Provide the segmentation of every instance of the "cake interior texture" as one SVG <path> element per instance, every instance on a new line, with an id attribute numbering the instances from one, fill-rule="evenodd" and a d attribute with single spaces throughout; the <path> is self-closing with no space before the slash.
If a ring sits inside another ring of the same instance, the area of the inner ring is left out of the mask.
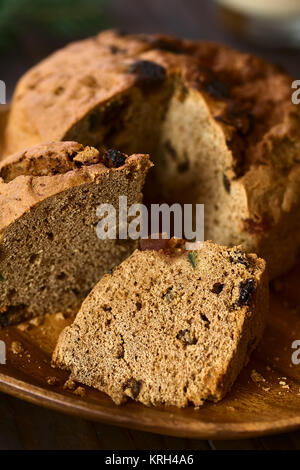
<path id="1" fill-rule="evenodd" d="M 73 324 L 62 332 L 53 355 L 53 361 L 56 366 L 69 370 L 71 379 L 96 388 L 108 394 L 119 405 L 130 397 L 147 405 L 201 406 L 205 400 L 217 402 L 227 393 L 261 337 L 268 308 L 268 286 L 264 261 L 251 254 L 245 254 L 237 247 L 229 249 L 207 241 L 199 251 L 187 251 L 181 241 L 173 239 L 164 250 L 137 250 L 110 274 L 104 276 L 84 302 Z"/>
<path id="2" fill-rule="evenodd" d="M 300 144 L 293 140 L 296 126 L 300 121 L 296 116 L 292 117 L 288 132 L 290 137 L 284 137 L 284 142 L 276 144 L 279 137 L 270 135 L 271 142 L 258 143 L 259 133 L 248 138 L 238 135 L 234 143 L 236 148 L 232 149 L 229 144 L 231 129 L 225 132 L 216 117 L 222 115 L 223 107 L 210 98 L 187 86 L 181 78 L 166 78 L 163 84 L 147 92 L 143 88 L 135 87 L 109 103 L 100 106 L 66 133 L 68 139 L 76 138 L 85 143 L 91 142 L 95 145 L 114 146 L 129 154 L 134 153 L 139 149 L 150 154 L 155 166 L 146 181 L 145 198 L 148 203 L 155 202 L 205 204 L 205 238 L 229 246 L 241 244 L 246 251 L 255 252 L 268 261 L 270 277 L 275 277 L 293 265 L 300 245 L 299 202 L 300 169 L 295 160 L 300 156 Z M 246 112 L 239 117 L 247 128 L 250 124 L 250 119 Z M 271 134 L 281 132 L 279 125 Z"/>
<path id="3" fill-rule="evenodd" d="M 75 143 L 63 142 L 35 147 L 9 159 L 1 165 L 0 204 L 1 209 L 0 224 L 1 235 L 0 258 L 0 324 L 4 325 L 35 316 L 64 311 L 69 308 L 77 308 L 101 276 L 119 263 L 135 249 L 137 241 L 131 240 L 101 240 L 97 237 L 96 228 L 99 218 L 96 213 L 97 207 L 102 203 L 111 203 L 116 209 L 118 215 L 119 195 L 126 195 L 130 204 L 141 202 L 144 179 L 150 165 L 148 155 L 123 156 L 124 163 L 119 168 L 109 168 L 101 162 L 98 150 Z"/>

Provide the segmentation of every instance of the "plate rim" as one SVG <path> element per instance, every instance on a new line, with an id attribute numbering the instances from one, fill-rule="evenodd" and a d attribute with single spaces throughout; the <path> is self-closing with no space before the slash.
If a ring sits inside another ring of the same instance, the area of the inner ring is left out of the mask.
<path id="1" fill-rule="evenodd" d="M 70 397 L 54 391 L 49 390 L 38 385 L 34 385 L 22 380 L 0 373 L 0 391 L 36 405 L 74 416 L 93 421 L 100 422 L 117 426 L 171 436 L 196 439 L 213 439 L 218 440 L 241 439 L 252 438 L 261 436 L 293 431 L 300 428 L 300 414 L 294 417 L 271 421 L 260 422 L 220 423 L 205 422 L 198 419 L 196 427 L 195 422 L 191 422 L 187 425 L 180 423 L 180 428 L 171 423 L 167 420 L 162 420 L 158 426 L 156 421 L 145 419 L 141 416 L 139 423 L 134 416 L 132 419 L 129 414 L 122 414 L 122 407 L 115 407 L 121 411 L 117 413 L 108 412 L 107 408 L 103 405 L 94 403 L 89 407 L 86 406 L 86 402 L 79 397 Z"/>

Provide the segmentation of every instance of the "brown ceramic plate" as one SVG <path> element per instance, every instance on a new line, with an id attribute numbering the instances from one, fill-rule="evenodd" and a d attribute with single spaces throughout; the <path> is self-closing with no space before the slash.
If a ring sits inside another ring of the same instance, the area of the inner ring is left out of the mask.
<path id="1" fill-rule="evenodd" d="M 52 368 L 50 364 L 52 350 L 61 329 L 72 320 L 72 316 L 66 319 L 59 314 L 46 316 L 41 324 L 17 327 L 11 326 L 0 330 L 0 339 L 5 342 L 7 350 L 7 365 L 0 365 L 0 390 L 36 404 L 89 419 L 165 434 L 195 438 L 242 438 L 292 430 L 300 426 L 300 365 L 293 365 L 291 358 L 294 351 L 291 347 L 293 341 L 300 338 L 300 291 L 299 287 L 300 262 L 289 274 L 274 282 L 271 293 L 271 309 L 269 322 L 259 349 L 254 353 L 248 366 L 243 370 L 229 395 L 218 404 L 207 404 L 197 411 L 191 408 L 179 409 L 169 407 L 149 408 L 134 402 L 118 407 L 104 394 L 85 387 L 85 394 L 81 396 L 70 390 L 65 390 L 63 386 L 67 378 L 67 373 Z M 20 351 L 16 352 L 18 346 Z"/>

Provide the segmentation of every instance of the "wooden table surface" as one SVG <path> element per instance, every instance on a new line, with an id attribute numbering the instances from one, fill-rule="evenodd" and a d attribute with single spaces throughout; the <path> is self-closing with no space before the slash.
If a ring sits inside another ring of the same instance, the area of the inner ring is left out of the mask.
<path id="1" fill-rule="evenodd" d="M 76 449 L 123 450 L 162 449 L 212 450 L 224 449 L 235 450 L 289 450 L 300 450 L 300 431 L 282 435 L 237 441 L 203 441 L 170 437 L 94 423 L 41 408 L 0 393 L 0 450 L 28 449 Z M 227 35 L 217 23 L 213 13 L 213 0 L 110 0 L 111 15 L 110 26 L 133 32 L 165 32 L 188 37 L 222 41 L 244 50 L 254 52 L 286 67 L 296 78 L 300 78 L 300 51 L 268 50 L 241 43 Z M 34 57 L 7 57 L 5 70 L 1 70 L 0 79 L 7 81 L 8 95 L 11 94 L 17 79 L 26 69 L 36 61 Z"/>
<path id="2" fill-rule="evenodd" d="M 197 440 L 171 437 L 91 422 L 38 407 L 7 395 L 0 394 L 0 450 L 14 450 L 18 449 L 33 450 L 112 450 L 224 450 L 300 450 L 300 431 L 292 433 L 254 439 L 222 441 Z"/>

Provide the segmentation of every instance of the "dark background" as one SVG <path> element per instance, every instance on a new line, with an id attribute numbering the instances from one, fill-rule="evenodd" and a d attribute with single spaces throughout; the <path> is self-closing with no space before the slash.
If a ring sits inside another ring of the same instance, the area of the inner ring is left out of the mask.
<path id="1" fill-rule="evenodd" d="M 239 49 L 255 53 L 283 66 L 296 78 L 300 78 L 300 50 L 288 50 L 283 43 L 281 48 L 266 48 L 262 45 L 254 45 L 231 35 L 223 28 L 217 18 L 214 0 L 31 0 L 0 0 L 0 78 L 7 83 L 8 98 L 10 98 L 17 80 L 27 69 L 45 57 L 54 50 L 73 40 L 79 39 L 90 36 L 105 28 L 115 28 L 131 32 L 162 32 L 190 38 L 222 41 Z"/>
<path id="2" fill-rule="evenodd" d="M 279 48 L 266 48 L 262 45 L 253 45 L 232 36 L 222 28 L 216 17 L 213 0 L 42 0 L 0 0 L 0 79 L 6 81 L 9 99 L 19 77 L 30 67 L 54 50 L 72 40 L 89 36 L 104 28 L 116 28 L 130 32 L 164 32 L 186 37 L 221 41 L 234 46 L 241 50 L 253 52 L 286 67 L 295 78 L 300 78 L 300 50 L 287 50 L 284 44 Z M 300 449 L 300 431 L 291 434 L 240 441 L 205 441 L 175 438 L 137 431 L 128 430 L 67 416 L 31 405 L 0 393 L 0 449 L 189 449 L 193 450 L 230 449 Z"/>

